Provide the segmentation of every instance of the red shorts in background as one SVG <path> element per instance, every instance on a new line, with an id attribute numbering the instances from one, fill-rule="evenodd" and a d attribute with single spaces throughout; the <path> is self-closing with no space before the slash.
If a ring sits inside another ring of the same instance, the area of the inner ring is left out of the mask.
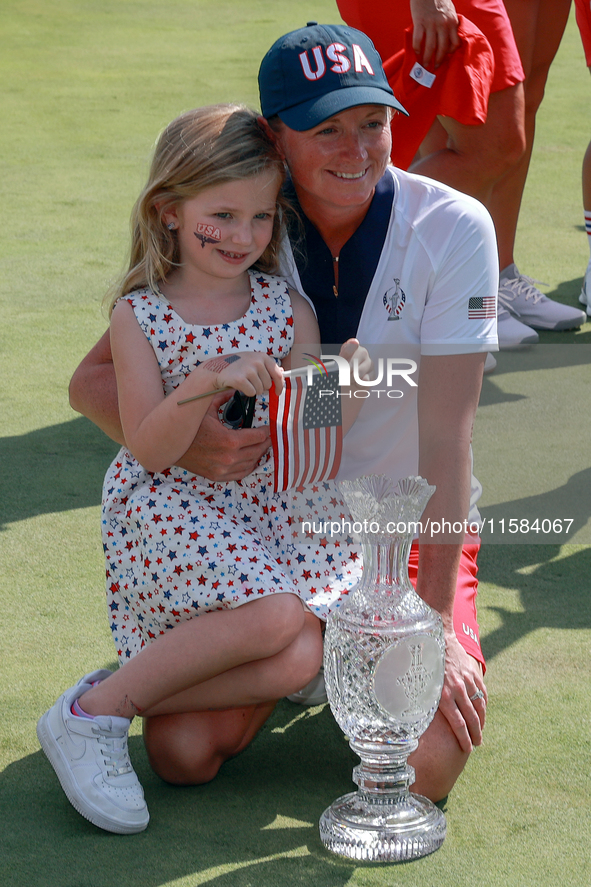
<path id="1" fill-rule="evenodd" d="M 487 39 L 478 28 L 462 16 L 459 16 L 458 35 L 461 41 L 459 48 L 445 59 L 437 69 L 431 72 L 421 66 L 412 47 L 412 26 L 406 30 L 404 48 L 383 62 L 383 67 L 394 94 L 408 112 L 408 117 L 398 113 L 392 117 L 392 164 L 406 170 L 412 162 L 423 140 L 438 116 L 450 117 L 464 125 L 482 125 L 486 120 L 495 67 L 493 52 Z"/>
<path id="2" fill-rule="evenodd" d="M 490 91 L 495 92 L 524 81 L 524 74 L 510 22 L 502 0 L 453 0 L 456 11 L 475 25 L 486 37 L 492 49 L 495 62 L 495 70 Z M 384 61 L 404 48 L 404 31 L 412 25 L 409 0 L 336 0 L 342 18 L 347 24 L 364 32 L 371 38 Z"/>
<path id="3" fill-rule="evenodd" d="M 591 4 L 590 0 L 575 0 L 576 21 L 579 29 L 585 54 L 586 63 L 588 67 L 591 67 Z"/>
<path id="4" fill-rule="evenodd" d="M 450 117 L 464 125 L 477 125 L 486 122 L 489 94 L 523 82 L 524 74 L 508 16 L 501 0 L 456 0 L 455 5 L 460 22 L 458 32 L 461 42 L 460 47 L 443 61 L 439 68 L 428 70 L 422 67 L 412 47 L 413 28 L 409 0 L 337 0 L 340 12 L 347 24 L 365 32 L 372 39 L 382 58 L 387 78 L 396 97 L 409 113 L 409 118 L 395 113 L 392 123 L 393 148 L 391 158 L 394 165 L 405 170 L 411 164 L 421 143 L 438 116 Z"/>

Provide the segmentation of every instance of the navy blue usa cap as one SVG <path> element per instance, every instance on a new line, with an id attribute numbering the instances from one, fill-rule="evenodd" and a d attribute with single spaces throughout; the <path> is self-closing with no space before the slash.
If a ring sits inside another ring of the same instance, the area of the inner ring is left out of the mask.
<path id="1" fill-rule="evenodd" d="M 371 40 L 361 31 L 341 25 L 321 25 L 310 21 L 306 27 L 288 33 L 275 42 L 262 61 L 259 72 L 259 85 L 262 115 L 268 119 L 276 115 L 290 128 L 300 132 L 311 129 L 330 117 L 348 108 L 368 104 L 386 105 L 407 114 L 392 92 L 382 67 L 381 59 Z"/>

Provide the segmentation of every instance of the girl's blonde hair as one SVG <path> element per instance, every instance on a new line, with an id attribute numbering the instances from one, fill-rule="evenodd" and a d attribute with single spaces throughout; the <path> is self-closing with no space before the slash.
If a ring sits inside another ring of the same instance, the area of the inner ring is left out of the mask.
<path id="1" fill-rule="evenodd" d="M 180 262 L 176 232 L 169 230 L 163 218 L 165 213 L 210 187 L 258 175 L 269 170 L 276 170 L 281 182 L 285 175 L 283 161 L 268 133 L 262 127 L 255 112 L 240 104 L 217 104 L 185 112 L 169 124 L 158 139 L 147 182 L 133 209 L 131 219 L 131 244 L 129 266 L 122 278 L 105 296 L 110 314 L 117 300 L 135 289 L 146 286 L 155 289 Z M 253 267 L 264 272 L 274 273 L 278 270 L 280 246 L 287 203 L 279 192 L 271 242 Z"/>

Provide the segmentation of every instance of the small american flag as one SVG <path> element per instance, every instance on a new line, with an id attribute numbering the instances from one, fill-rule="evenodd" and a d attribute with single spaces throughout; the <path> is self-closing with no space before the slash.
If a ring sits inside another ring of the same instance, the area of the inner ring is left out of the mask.
<path id="1" fill-rule="evenodd" d="M 496 296 L 492 295 L 491 296 L 477 297 L 473 297 L 469 299 L 468 308 L 468 318 L 471 319 L 488 318 L 496 316 Z"/>
<path id="2" fill-rule="evenodd" d="M 285 388 L 278 397 L 271 388 L 270 397 L 270 427 L 274 459 L 274 491 L 278 492 L 292 488 L 301 489 L 307 485 L 335 478 L 339 468 L 342 448 L 342 423 L 338 379 L 338 372 L 315 373 L 309 386 L 306 376 L 294 375 L 285 378 Z"/>

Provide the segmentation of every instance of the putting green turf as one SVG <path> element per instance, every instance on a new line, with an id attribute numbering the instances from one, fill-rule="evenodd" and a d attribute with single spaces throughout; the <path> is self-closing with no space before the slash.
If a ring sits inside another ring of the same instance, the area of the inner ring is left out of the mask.
<path id="1" fill-rule="evenodd" d="M 155 0 L 4 0 L 0 145 L 2 160 L 2 357 L 2 589 L 0 677 L 0 866 L 6 887 L 156 887 L 316 885 L 323 887 L 402 885 L 428 887 L 588 885 L 589 687 L 591 548 L 587 545 L 489 545 L 481 555 L 480 619 L 490 699 L 486 738 L 447 802 L 448 838 L 435 856 L 404 866 L 357 866 L 327 855 L 319 841 L 316 822 L 325 805 L 349 789 L 353 757 L 326 707 L 307 711 L 283 701 L 256 742 L 206 787 L 178 790 L 161 783 L 149 770 L 136 724 L 130 747 L 153 814 L 148 832 L 129 839 L 96 831 L 70 808 L 36 742 L 35 721 L 61 690 L 91 668 L 113 665 L 114 656 L 103 599 L 98 509 L 102 476 L 116 447 L 67 406 L 67 385 L 73 369 L 106 327 L 100 308 L 101 296 L 123 261 L 130 207 L 144 179 L 151 147 L 158 131 L 182 109 L 221 100 L 257 102 L 255 73 L 263 53 L 277 36 L 310 20 L 338 20 L 333 2 Z M 498 372 L 487 380 L 475 436 L 476 471 L 485 485 L 484 506 L 494 509 L 575 483 L 580 497 L 589 470 L 588 347 L 577 360 L 561 361 L 559 371 L 539 348 L 524 365 L 502 354 Z M 588 256 L 579 193 L 580 163 L 591 132 L 591 86 L 576 27 L 571 19 L 538 118 L 538 136 L 520 224 L 516 261 L 525 272 L 548 282 L 551 295 L 575 305 Z M 544 335 L 545 342 L 589 346 L 589 324 L 576 334 Z M 536 397 L 548 421 L 538 427 Z"/>

